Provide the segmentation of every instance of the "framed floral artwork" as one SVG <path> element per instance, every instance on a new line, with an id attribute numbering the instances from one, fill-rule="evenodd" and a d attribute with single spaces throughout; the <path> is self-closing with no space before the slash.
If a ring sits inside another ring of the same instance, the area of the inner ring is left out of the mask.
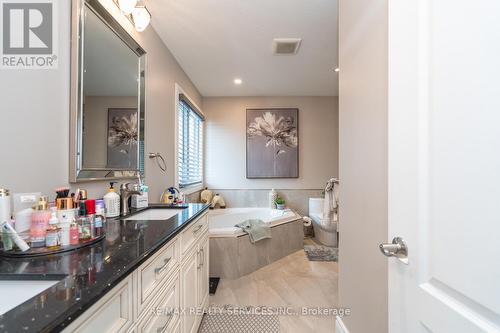
<path id="1" fill-rule="evenodd" d="M 112 168 L 130 170 L 136 170 L 138 167 L 138 114 L 137 109 L 129 108 L 108 108 L 107 151 L 107 168 Z"/>
<path id="2" fill-rule="evenodd" d="M 271 109 L 247 109 L 246 130 L 246 168 L 247 178 L 251 179 L 256 178 L 299 178 L 299 151 L 298 128 L 298 109 L 290 108 Z"/>

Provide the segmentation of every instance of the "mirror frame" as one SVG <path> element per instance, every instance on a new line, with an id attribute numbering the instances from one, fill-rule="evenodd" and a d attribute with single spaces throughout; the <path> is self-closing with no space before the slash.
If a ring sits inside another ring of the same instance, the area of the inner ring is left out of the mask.
<path id="1" fill-rule="evenodd" d="M 82 161 L 82 127 L 83 111 L 82 107 L 83 87 L 82 79 L 83 75 L 83 60 L 82 53 L 84 40 L 82 37 L 85 22 L 84 13 L 86 7 L 93 11 L 103 22 L 112 31 L 138 56 L 138 68 L 140 75 L 138 97 L 138 113 L 139 121 L 138 138 L 145 141 L 145 92 L 146 52 L 126 30 L 98 0 L 72 0 L 71 46 L 70 120 L 69 179 L 70 183 L 109 180 L 115 180 L 136 178 L 140 176 L 143 177 L 145 172 L 141 173 L 139 169 L 135 170 L 111 168 L 83 168 Z M 130 172 L 130 175 L 124 176 L 114 176 L 106 177 L 106 174 L 120 172 Z M 137 155 L 139 166 L 141 161 L 140 150 L 140 145 L 138 144 Z M 82 172 L 88 173 L 88 176 L 81 176 Z M 142 157 L 144 163 L 145 156 Z"/>

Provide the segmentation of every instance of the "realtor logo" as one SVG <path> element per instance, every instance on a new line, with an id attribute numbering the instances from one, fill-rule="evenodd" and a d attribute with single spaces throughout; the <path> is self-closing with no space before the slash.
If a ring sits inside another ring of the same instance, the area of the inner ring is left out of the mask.
<path id="1" fill-rule="evenodd" d="M 33 0 L 29 1 L 13 0 L 0 0 L 1 16 L 2 20 L 1 27 L 2 46 L 1 61 L 1 68 L 24 69 L 38 69 L 57 68 L 57 63 L 56 46 L 57 38 L 54 21 L 57 19 L 55 10 L 56 4 L 53 0 Z"/>

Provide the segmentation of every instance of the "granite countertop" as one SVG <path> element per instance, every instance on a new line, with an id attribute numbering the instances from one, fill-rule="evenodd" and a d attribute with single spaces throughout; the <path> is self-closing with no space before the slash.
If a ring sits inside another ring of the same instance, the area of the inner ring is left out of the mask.
<path id="1" fill-rule="evenodd" d="M 196 204 L 189 204 L 181 213 L 167 220 L 127 221 L 116 219 L 108 219 L 106 226 L 106 238 L 96 244 L 77 250 L 49 256 L 18 259 L 0 258 L 0 280 L 60 280 L 57 284 L 0 316 L 0 332 L 58 332 L 62 330 L 97 301 L 165 244 L 179 233 L 182 229 L 208 209 L 208 205 Z M 152 207 L 178 208 L 156 205 Z"/>

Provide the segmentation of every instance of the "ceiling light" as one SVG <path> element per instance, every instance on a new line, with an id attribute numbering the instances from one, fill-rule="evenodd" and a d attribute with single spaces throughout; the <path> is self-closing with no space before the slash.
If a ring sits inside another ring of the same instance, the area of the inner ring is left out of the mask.
<path id="1" fill-rule="evenodd" d="M 137 2 L 137 0 L 118 0 L 118 4 L 121 11 L 125 14 L 131 14 L 136 6 Z"/>
<path id="2" fill-rule="evenodd" d="M 147 8 L 144 6 L 137 6 L 132 12 L 132 16 L 135 27 L 138 32 L 141 32 L 145 30 L 149 24 L 151 20 L 151 15 Z"/>
<path id="3" fill-rule="evenodd" d="M 239 85 L 243 84 L 242 83 L 242 80 L 238 78 L 234 79 L 234 84 Z"/>
<path id="4" fill-rule="evenodd" d="M 337 66 L 334 70 L 334 72 L 340 72 L 340 68 L 338 67 Z"/>

